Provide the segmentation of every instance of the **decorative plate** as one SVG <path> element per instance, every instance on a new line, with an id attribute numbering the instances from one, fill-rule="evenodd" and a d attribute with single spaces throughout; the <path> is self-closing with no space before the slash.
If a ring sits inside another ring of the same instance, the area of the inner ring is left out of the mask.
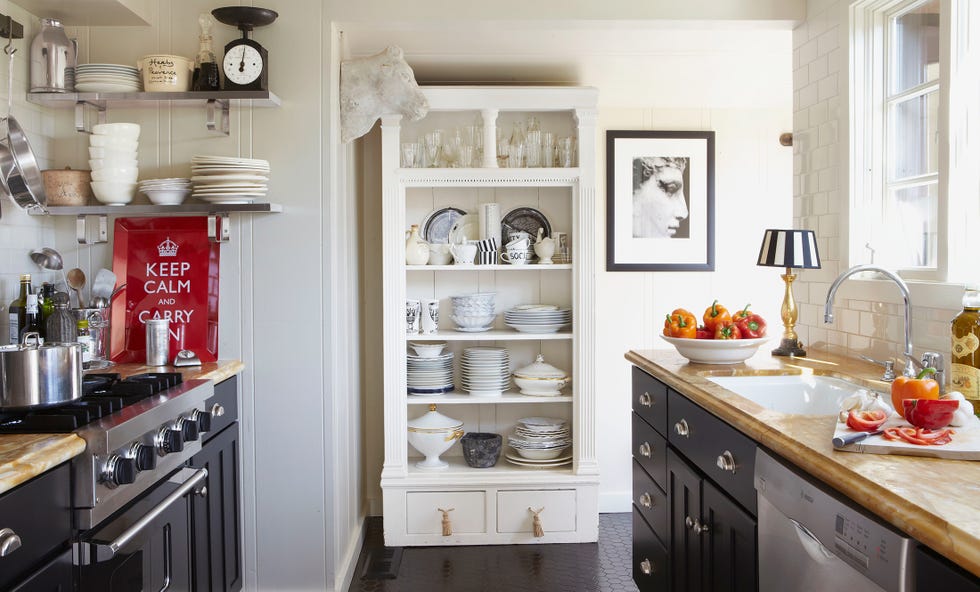
<path id="1" fill-rule="evenodd" d="M 453 207 L 445 207 L 432 212 L 425 217 L 422 222 L 422 238 L 430 243 L 448 243 L 450 231 L 457 219 L 465 215 L 466 211 Z"/>
<path id="2" fill-rule="evenodd" d="M 536 209 L 531 207 L 519 207 L 509 211 L 501 220 L 502 234 L 505 244 L 509 241 L 511 234 L 517 231 L 523 231 L 529 234 L 532 243 L 536 240 L 538 229 L 543 227 L 545 237 L 550 237 L 552 232 L 550 223 L 543 213 Z"/>
<path id="3" fill-rule="evenodd" d="M 448 237 L 448 242 L 452 244 L 462 244 L 467 241 L 475 241 L 480 239 L 478 215 L 466 214 L 457 219 L 451 228 Z"/>

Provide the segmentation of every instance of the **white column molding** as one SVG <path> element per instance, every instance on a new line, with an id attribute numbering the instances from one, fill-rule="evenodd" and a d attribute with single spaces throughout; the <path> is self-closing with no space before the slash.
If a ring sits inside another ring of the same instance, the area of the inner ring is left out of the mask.
<path id="1" fill-rule="evenodd" d="M 496 156 L 496 121 L 499 109 L 481 109 L 481 115 L 483 123 L 483 162 L 482 166 L 485 168 L 498 168 Z"/>

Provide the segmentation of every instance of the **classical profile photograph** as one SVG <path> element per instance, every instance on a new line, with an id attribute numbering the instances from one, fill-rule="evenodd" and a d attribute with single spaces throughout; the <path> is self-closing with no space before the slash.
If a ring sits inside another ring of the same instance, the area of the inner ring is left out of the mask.
<path id="1" fill-rule="evenodd" d="M 641 156 L 633 158 L 632 206 L 632 237 L 637 238 L 690 238 L 689 219 L 690 211 L 688 197 L 689 174 L 688 170 L 689 158 L 677 156 Z"/>

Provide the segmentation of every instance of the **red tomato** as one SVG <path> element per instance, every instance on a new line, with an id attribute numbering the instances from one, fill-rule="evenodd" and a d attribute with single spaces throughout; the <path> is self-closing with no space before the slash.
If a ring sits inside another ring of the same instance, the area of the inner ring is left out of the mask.
<path id="1" fill-rule="evenodd" d="M 853 410 L 849 412 L 846 422 L 849 427 L 855 430 L 869 432 L 876 431 L 887 419 L 885 412 L 880 410 L 862 411 L 857 411 Z"/>
<path id="2" fill-rule="evenodd" d="M 959 405 L 958 401 L 954 399 L 904 399 L 902 402 L 905 419 L 914 426 L 931 430 L 935 430 L 943 428 L 950 424 Z"/>
<path id="3" fill-rule="evenodd" d="M 934 432 L 926 429 L 906 427 L 892 427 L 884 430 L 883 437 L 888 440 L 900 440 L 917 445 L 943 445 L 952 441 L 952 436 L 955 432 L 950 429 Z"/>

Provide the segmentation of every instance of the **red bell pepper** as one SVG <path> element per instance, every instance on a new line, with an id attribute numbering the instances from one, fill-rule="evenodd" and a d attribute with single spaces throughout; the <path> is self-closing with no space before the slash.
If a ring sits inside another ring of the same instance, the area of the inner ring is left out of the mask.
<path id="1" fill-rule="evenodd" d="M 716 325 L 714 337 L 716 339 L 730 339 L 732 340 L 741 338 L 740 329 L 729 319 L 720 322 Z"/>
<path id="2" fill-rule="evenodd" d="M 766 332 L 766 321 L 759 315 L 751 312 L 744 316 L 740 316 L 745 310 L 736 314 L 735 324 L 739 329 L 741 334 L 741 338 L 747 339 L 752 338 L 760 338 L 765 336 Z"/>

